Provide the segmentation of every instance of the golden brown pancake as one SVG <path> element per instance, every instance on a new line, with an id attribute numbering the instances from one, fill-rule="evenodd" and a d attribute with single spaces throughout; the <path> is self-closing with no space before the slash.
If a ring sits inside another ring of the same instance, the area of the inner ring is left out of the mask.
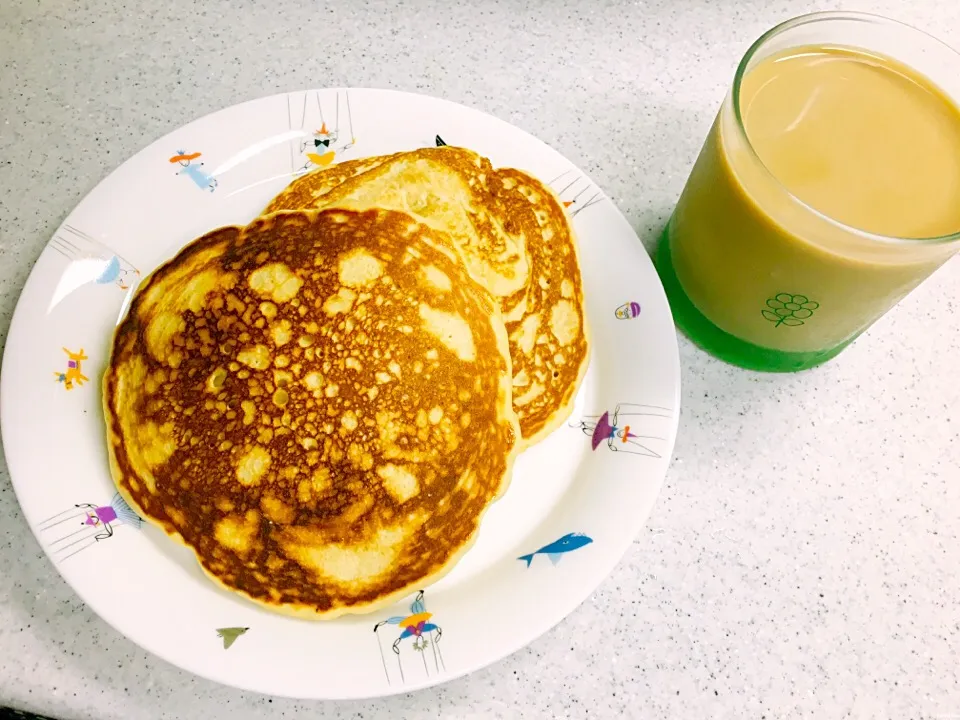
<path id="1" fill-rule="evenodd" d="M 316 208 L 321 206 L 317 199 L 352 177 L 372 169 L 397 156 L 399 154 L 392 154 L 349 160 L 326 167 L 315 169 L 299 177 L 292 182 L 279 194 L 274 198 L 261 215 L 266 216 L 280 211 Z"/>
<path id="2" fill-rule="evenodd" d="M 528 447 L 545 437 L 568 417 L 587 366 L 589 351 L 577 247 L 568 214 L 551 189 L 532 176 L 515 169 L 494 170 L 474 153 L 462 148 L 447 147 L 422 151 L 427 156 L 445 161 L 451 159 L 485 169 L 471 180 L 499 201 L 489 206 L 500 215 L 503 228 L 524 240 L 530 270 L 523 288 L 499 299 L 507 323 L 514 377 L 514 407 L 520 422 L 523 447 Z M 332 193 L 349 178 L 355 187 L 364 185 L 367 172 L 402 157 L 403 153 L 355 160 L 304 176 L 295 181 L 272 202 L 265 212 L 283 208 L 335 206 L 339 194 Z"/>
<path id="3" fill-rule="evenodd" d="M 510 344 L 513 378 L 513 406 L 519 418 L 524 448 L 535 444 L 564 422 L 572 410 L 576 394 L 587 368 L 589 351 L 583 292 L 576 242 L 567 212 L 552 190 L 535 178 L 517 169 L 499 169 L 497 173 L 502 194 L 515 221 L 525 225 L 524 236 L 534 239 L 527 244 L 531 273 L 523 299 L 505 318 Z"/>
<path id="4" fill-rule="evenodd" d="M 432 231 L 398 211 L 278 213 L 244 228 L 221 228 L 193 242 L 146 280 L 117 330 L 103 387 L 112 474 L 120 491 L 136 511 L 194 550 L 204 570 L 219 583 L 269 608 L 313 618 L 373 610 L 443 575 L 471 544 L 485 508 L 506 489 L 519 431 L 511 405 L 510 365 L 505 330 L 495 302 Z"/>
<path id="5" fill-rule="evenodd" d="M 268 207 L 265 212 L 316 207 L 364 210 L 376 207 L 406 212 L 452 241 L 471 274 L 507 307 L 514 305 L 527 282 L 529 271 L 525 239 L 506 227 L 508 215 L 500 200 L 485 184 L 495 174 L 489 160 L 463 148 L 442 147 L 423 149 L 367 160 L 373 167 L 357 174 L 351 174 L 362 165 L 348 169 L 352 176 L 330 189 L 331 176 L 311 173 L 294 180 Z"/>

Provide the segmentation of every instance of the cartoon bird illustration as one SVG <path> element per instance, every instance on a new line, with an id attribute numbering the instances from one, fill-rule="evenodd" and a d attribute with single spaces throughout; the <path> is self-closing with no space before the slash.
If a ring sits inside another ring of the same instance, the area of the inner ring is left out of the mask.
<path id="1" fill-rule="evenodd" d="M 383 624 L 399 625 L 403 629 L 393 646 L 394 652 L 398 652 L 397 648 L 404 639 L 412 637 L 414 650 L 423 650 L 426 646 L 426 640 L 425 635 L 435 631 L 442 634 L 439 627 L 430 621 L 432 614 L 426 611 L 423 599 L 423 591 L 420 591 L 411 605 L 411 614 L 406 616 L 395 616 L 375 625 L 375 631 Z"/>
<path id="2" fill-rule="evenodd" d="M 250 627 L 228 627 L 226 628 L 220 628 L 216 630 L 218 637 L 222 638 L 224 651 L 225 650 L 229 649 L 236 641 L 239 637 L 249 631 Z"/>
<path id="3" fill-rule="evenodd" d="M 394 616 L 378 623 L 373 627 L 376 634 L 384 625 L 395 625 L 402 628 L 401 633 L 393 643 L 391 648 L 396 657 L 401 680 L 405 681 L 403 666 L 401 659 L 401 645 L 405 639 L 412 638 L 411 648 L 422 655 L 424 670 L 429 677 L 430 671 L 425 650 L 430 646 L 433 651 L 433 663 L 434 671 L 445 669 L 439 645 L 443 633 L 438 625 L 432 621 L 433 615 L 427 611 L 424 599 L 424 592 L 420 591 L 410 605 L 410 614 L 405 616 Z M 389 683 L 390 677 L 382 646 L 380 646 L 381 657 Z"/>
<path id="4" fill-rule="evenodd" d="M 183 150 L 177 150 L 175 155 L 169 159 L 169 163 L 177 163 L 182 167 L 176 174 L 181 175 L 185 175 L 195 182 L 196 185 L 201 189 L 212 192 L 218 187 L 218 180 L 205 172 L 201 169 L 205 163 L 194 163 L 195 160 L 201 157 L 201 153 L 197 152 L 188 154 Z"/>
<path id="5" fill-rule="evenodd" d="M 591 537 L 581 533 L 569 533 L 531 553 L 518 557 L 518 560 L 525 561 L 528 568 L 531 566 L 533 560 L 536 555 L 546 555 L 553 565 L 557 565 L 562 558 L 564 554 L 572 552 L 594 542 Z"/>
<path id="6" fill-rule="evenodd" d="M 68 355 L 67 368 L 65 372 L 55 371 L 54 374 L 58 382 L 63 384 L 66 390 L 71 390 L 76 386 L 80 386 L 90 379 L 82 374 L 82 361 L 89 359 L 82 348 L 76 354 L 65 347 L 62 350 Z"/>

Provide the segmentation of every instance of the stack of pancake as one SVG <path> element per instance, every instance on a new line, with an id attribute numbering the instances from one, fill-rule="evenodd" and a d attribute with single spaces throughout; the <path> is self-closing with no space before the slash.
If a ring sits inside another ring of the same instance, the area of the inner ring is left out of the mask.
<path id="1" fill-rule="evenodd" d="M 440 147 L 346 162 L 295 179 L 250 226 L 219 228 L 194 241 L 142 283 L 117 331 L 102 388 L 111 468 L 118 489 L 134 509 L 195 552 L 203 569 L 219 584 L 269 608 L 316 619 L 373 610 L 435 580 L 451 568 L 474 540 L 484 509 L 506 490 L 514 457 L 564 422 L 587 365 L 588 348 L 576 244 L 565 208 L 547 186 L 520 170 L 493 168 L 488 160 L 464 148 Z"/>

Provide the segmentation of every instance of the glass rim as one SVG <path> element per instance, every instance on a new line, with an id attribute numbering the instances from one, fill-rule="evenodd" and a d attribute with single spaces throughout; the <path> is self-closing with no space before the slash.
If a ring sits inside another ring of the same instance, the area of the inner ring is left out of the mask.
<path id="1" fill-rule="evenodd" d="M 960 241 L 960 230 L 946 235 L 912 238 L 878 234 L 841 222 L 818 210 L 793 194 L 766 165 L 757 153 L 746 132 L 740 108 L 740 97 L 741 85 L 749 63 L 761 48 L 772 38 L 794 27 L 827 20 L 848 20 L 891 25 L 916 34 L 948 51 L 955 56 L 960 68 L 960 53 L 939 39 L 909 24 L 871 13 L 851 11 L 824 11 L 805 14 L 789 19 L 769 29 L 753 42 L 739 63 L 734 78 L 731 95 L 736 130 L 740 140 L 748 149 L 752 158 L 762 169 L 779 190 L 804 210 L 817 216 L 836 228 L 878 243 L 888 245 L 947 245 Z"/>

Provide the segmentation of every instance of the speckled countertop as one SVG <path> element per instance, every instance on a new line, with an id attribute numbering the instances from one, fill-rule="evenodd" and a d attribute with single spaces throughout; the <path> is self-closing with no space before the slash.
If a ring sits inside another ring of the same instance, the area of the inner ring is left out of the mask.
<path id="1" fill-rule="evenodd" d="M 954 260 L 827 367 L 795 376 L 762 376 L 722 365 L 681 340 L 683 408 L 675 459 L 648 526 L 609 579 L 566 621 L 524 650 L 475 675 L 417 694 L 365 703 L 301 703 L 240 692 L 192 677 L 137 648 L 84 607 L 41 552 L 20 514 L 4 465 L 0 470 L 0 702 L 66 718 L 410 718 L 611 717 L 648 718 L 960 718 L 960 385 L 956 369 L 960 343 L 960 260 Z M 584 168 L 616 200 L 649 249 L 670 211 L 742 52 L 766 28 L 801 11 L 841 8 L 836 3 L 776 0 L 501 1 L 426 0 L 351 2 L 225 1 L 138 3 L 116 0 L 3 0 L 0 13 L 0 338 L 4 337 L 18 294 L 43 244 L 72 207 L 125 157 L 188 120 L 236 102 L 279 91 L 321 86 L 377 86 L 431 93 L 483 109 L 540 136 Z M 960 45 L 960 4 L 948 0 L 852 1 L 842 7 L 874 11 L 907 21 Z"/>

